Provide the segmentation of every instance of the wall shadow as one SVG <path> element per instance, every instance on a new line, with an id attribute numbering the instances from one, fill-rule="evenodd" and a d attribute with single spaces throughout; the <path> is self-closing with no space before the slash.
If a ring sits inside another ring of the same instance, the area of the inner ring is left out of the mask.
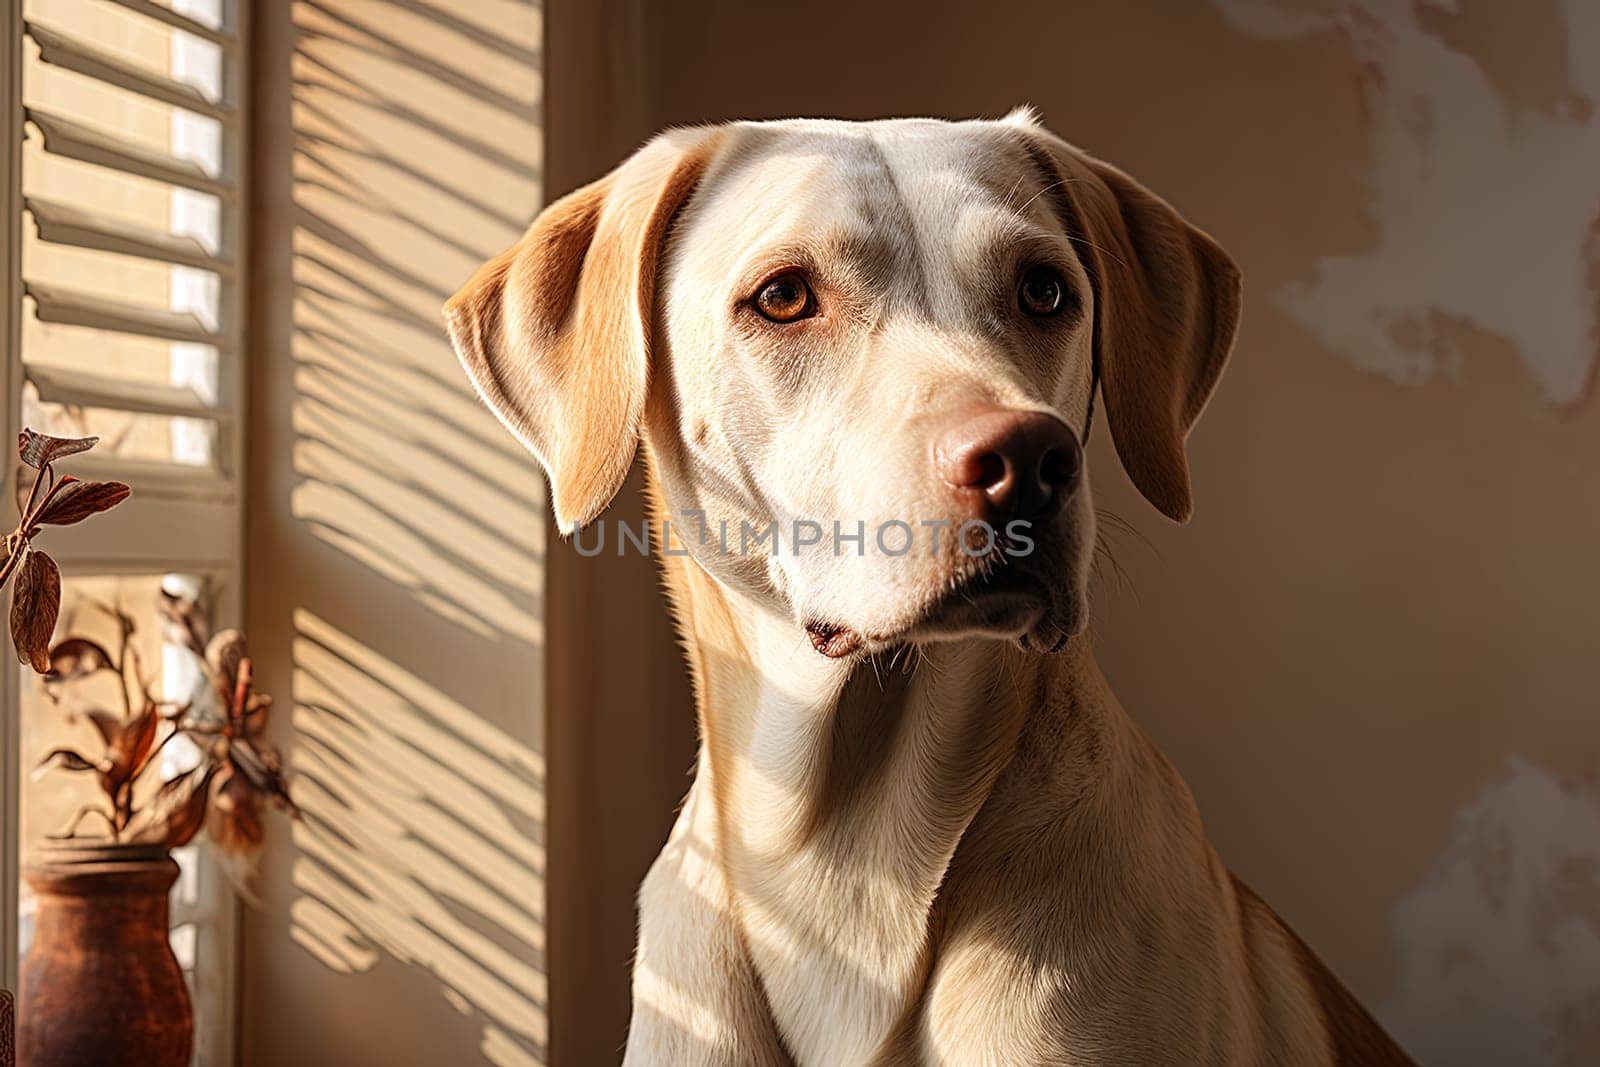
<path id="1" fill-rule="evenodd" d="M 484 1021 L 483 1052 L 494 1063 L 542 1062 L 547 1041 L 544 940 L 543 761 L 539 755 L 429 685 L 305 611 L 296 618 L 294 709 L 296 791 L 306 818 L 296 827 L 290 936 L 324 965 L 346 974 L 370 970 L 377 949 L 431 972 L 454 1005 Z"/>
<path id="2" fill-rule="evenodd" d="M 476 399 L 445 338 L 438 308 L 478 264 L 513 241 L 539 206 L 541 174 L 541 8 L 524 0 L 300 1 L 256 13 L 255 136 L 261 178 L 252 196 L 253 273 L 260 293 L 252 340 L 250 622 L 267 689 L 281 698 L 276 731 L 287 752 L 304 820 L 269 841 L 260 878 L 261 907 L 247 917 L 241 1052 L 246 1063 L 483 1062 L 516 1066 L 547 1063 L 543 689 L 544 486 L 532 462 Z"/>

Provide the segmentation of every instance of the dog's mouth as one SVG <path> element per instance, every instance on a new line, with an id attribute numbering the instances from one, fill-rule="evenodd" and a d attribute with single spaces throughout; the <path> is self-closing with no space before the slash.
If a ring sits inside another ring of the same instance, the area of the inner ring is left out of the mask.
<path id="1" fill-rule="evenodd" d="M 1047 582 L 1030 568 L 1008 565 L 973 574 L 955 585 L 932 605 L 914 631 L 925 638 L 974 633 L 998 637 L 1023 637 L 1049 612 L 1052 600 Z"/>
<path id="2" fill-rule="evenodd" d="M 803 625 L 815 651 L 833 660 L 877 652 L 898 644 L 930 642 L 968 636 L 979 636 L 1015 640 L 1022 649 L 1050 653 L 1062 650 L 1072 629 L 1055 618 L 1056 598 L 1052 595 L 1050 582 L 1034 568 L 1011 564 L 975 568 L 930 599 L 906 626 L 892 633 L 871 634 L 837 621 L 814 618 Z"/>
<path id="3" fill-rule="evenodd" d="M 860 632 L 844 625 L 825 621 L 813 621 L 806 624 L 805 628 L 815 650 L 827 658 L 838 659 L 848 657 L 862 648 L 864 640 Z"/>

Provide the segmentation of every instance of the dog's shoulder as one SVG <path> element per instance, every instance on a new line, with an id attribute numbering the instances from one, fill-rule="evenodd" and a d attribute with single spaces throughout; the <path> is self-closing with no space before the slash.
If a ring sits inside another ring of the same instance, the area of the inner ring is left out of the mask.
<path id="1" fill-rule="evenodd" d="M 1280 960 L 1293 968 L 1311 992 L 1326 1038 L 1331 1063 L 1364 1067 L 1414 1067 L 1414 1062 L 1324 962 L 1284 920 L 1235 874 L 1231 880 L 1238 899 L 1240 919 L 1247 942 L 1260 939 L 1263 926 L 1281 949 Z M 1261 959 L 1252 960 L 1252 973 L 1258 983 L 1271 980 L 1263 972 Z"/>

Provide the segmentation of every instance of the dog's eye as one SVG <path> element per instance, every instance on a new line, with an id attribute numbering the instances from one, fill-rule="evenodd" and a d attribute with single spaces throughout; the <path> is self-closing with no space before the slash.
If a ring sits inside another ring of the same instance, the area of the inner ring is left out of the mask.
<path id="1" fill-rule="evenodd" d="M 1057 314 L 1067 303 L 1067 286 L 1059 272 L 1052 268 L 1043 266 L 1036 266 L 1029 269 L 1023 276 L 1018 288 L 1018 302 L 1021 310 L 1032 316 L 1045 317 Z"/>
<path id="2" fill-rule="evenodd" d="M 815 313 L 815 301 L 811 289 L 803 276 L 796 272 L 790 271 L 774 277 L 765 284 L 755 298 L 754 305 L 759 313 L 768 320 L 778 323 L 794 322 Z"/>

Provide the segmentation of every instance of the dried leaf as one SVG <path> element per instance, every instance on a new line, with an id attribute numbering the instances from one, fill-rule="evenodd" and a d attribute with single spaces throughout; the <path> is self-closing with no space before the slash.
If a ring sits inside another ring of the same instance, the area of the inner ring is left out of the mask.
<path id="1" fill-rule="evenodd" d="M 105 648 L 92 640 L 81 637 L 69 637 L 57 643 L 49 652 L 52 682 L 70 681 L 114 666 L 114 662 Z"/>
<path id="2" fill-rule="evenodd" d="M 99 765 L 70 748 L 57 748 L 46 755 L 34 769 L 32 776 L 36 779 L 53 767 L 71 771 L 93 771 L 99 769 Z"/>
<path id="3" fill-rule="evenodd" d="M 240 735 L 248 739 L 258 738 L 265 731 L 268 718 L 268 712 L 272 704 L 272 699 L 268 694 L 252 693 L 247 698 Z"/>
<path id="4" fill-rule="evenodd" d="M 255 791 L 271 800 L 275 806 L 298 818 L 299 810 L 292 799 L 282 773 L 281 757 L 274 747 L 259 741 L 238 739 L 230 746 L 231 762 L 236 770 L 247 778 Z"/>
<path id="5" fill-rule="evenodd" d="M 205 659 L 222 708 L 231 713 L 241 664 L 247 657 L 247 647 L 245 637 L 236 629 L 227 629 L 215 634 L 206 647 Z"/>
<path id="6" fill-rule="evenodd" d="M 75 481 L 59 489 L 37 518 L 38 523 L 56 525 L 69 525 L 77 523 L 96 513 L 111 509 L 128 498 L 132 490 L 125 483 L 113 481 Z"/>
<path id="7" fill-rule="evenodd" d="M 148 821 L 131 838 L 138 843 L 157 843 L 173 849 L 189 843 L 204 825 L 211 785 L 216 768 L 202 764 L 164 783 L 150 803 Z"/>
<path id="8" fill-rule="evenodd" d="M 148 703 L 143 711 L 128 720 L 113 746 L 110 755 L 113 767 L 112 776 L 125 783 L 137 777 L 150 753 L 155 739 L 160 719 L 157 707 Z"/>
<path id="9" fill-rule="evenodd" d="M 22 462 L 32 468 L 39 469 L 59 459 L 90 450 L 100 439 L 96 436 L 81 438 L 63 438 L 42 434 L 26 428 L 18 434 L 18 455 Z"/>
<path id="10" fill-rule="evenodd" d="M 278 769 L 274 768 L 267 786 L 266 793 L 278 809 L 284 811 L 292 818 L 298 820 L 301 816 L 300 810 L 290 794 L 287 784 Z"/>
<path id="11" fill-rule="evenodd" d="M 53 560 L 44 552 L 30 549 L 21 567 L 13 594 L 11 618 L 11 630 L 19 661 L 41 674 L 48 674 L 51 668 L 49 648 L 60 606 L 60 573 Z"/>
<path id="12" fill-rule="evenodd" d="M 123 731 L 124 721 L 121 717 L 102 709 L 93 709 L 86 712 L 87 717 L 93 722 L 100 734 L 107 749 L 112 748 Z"/>
<path id="13" fill-rule="evenodd" d="M 229 708 L 229 718 L 236 734 L 242 737 L 248 735 L 248 719 L 253 678 L 253 661 L 247 656 L 240 661 L 237 674 L 235 696 Z"/>
<path id="14" fill-rule="evenodd" d="M 225 853 L 250 853 L 259 848 L 264 839 L 264 830 L 260 818 L 259 795 L 246 776 L 229 764 L 218 776 L 211 790 L 211 801 L 208 819 L 208 832 L 213 842 Z"/>
<path id="15" fill-rule="evenodd" d="M 162 589 L 157 604 L 157 609 L 163 620 L 163 636 L 165 641 L 188 648 L 198 656 L 204 659 L 205 649 L 204 633 L 205 623 L 196 600 Z"/>

